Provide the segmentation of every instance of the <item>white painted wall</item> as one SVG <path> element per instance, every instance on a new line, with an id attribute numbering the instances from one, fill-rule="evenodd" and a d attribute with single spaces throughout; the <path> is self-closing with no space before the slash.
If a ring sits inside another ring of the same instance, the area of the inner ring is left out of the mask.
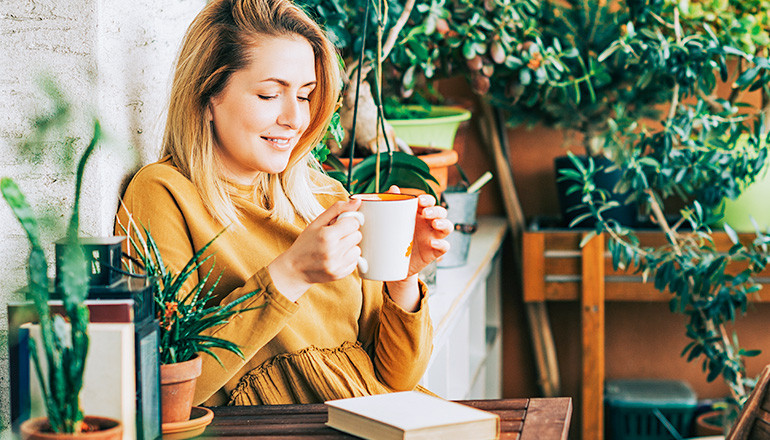
<path id="1" fill-rule="evenodd" d="M 86 175 L 81 213 L 82 231 L 85 235 L 110 235 L 121 183 L 138 165 L 157 160 L 165 104 L 173 61 L 185 29 L 206 0 L 0 0 L 0 176 L 14 177 L 38 212 L 49 214 L 65 222 L 75 188 L 72 172 L 62 172 L 55 154 L 37 164 L 22 160 L 18 154 L 18 145 L 29 133 L 29 117 L 45 109 L 47 103 L 37 84 L 37 77 L 46 72 L 52 75 L 79 110 L 71 135 L 79 136 L 78 151 L 82 152 L 91 135 L 91 116 L 97 114 L 109 139 L 90 163 Z M 25 284 L 25 267 L 28 250 L 26 238 L 4 201 L 0 201 L 0 336 L 4 340 L 7 327 L 6 302 L 21 299 L 14 292 Z M 0 416 L 5 423 L 9 418 L 7 352 L 0 341 Z M 49 244 L 62 235 L 63 229 L 48 226 L 44 231 L 44 242 Z M 52 264 L 52 246 L 49 246 L 49 263 Z"/>

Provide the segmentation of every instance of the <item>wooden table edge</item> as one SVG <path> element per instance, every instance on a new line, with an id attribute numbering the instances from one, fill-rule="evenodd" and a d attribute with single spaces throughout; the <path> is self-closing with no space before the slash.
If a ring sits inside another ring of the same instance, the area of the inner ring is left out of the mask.
<path id="1" fill-rule="evenodd" d="M 527 421 L 524 425 L 520 439 L 523 440 L 567 440 L 573 408 L 572 403 L 572 399 L 568 397 L 561 397 L 559 398 L 531 398 L 528 405 L 526 417 Z"/>

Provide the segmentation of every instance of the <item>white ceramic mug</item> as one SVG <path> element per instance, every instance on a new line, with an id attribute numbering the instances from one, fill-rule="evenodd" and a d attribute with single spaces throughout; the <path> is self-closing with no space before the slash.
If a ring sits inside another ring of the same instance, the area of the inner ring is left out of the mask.
<path id="1" fill-rule="evenodd" d="M 383 281 L 396 281 L 407 278 L 412 249 L 418 201 L 416 195 L 381 193 L 379 194 L 355 194 L 351 198 L 363 200 L 359 210 L 341 213 L 337 218 L 351 217 L 356 218 L 361 226 L 362 239 L 360 246 L 363 255 L 359 258 L 358 267 L 362 278 Z"/>

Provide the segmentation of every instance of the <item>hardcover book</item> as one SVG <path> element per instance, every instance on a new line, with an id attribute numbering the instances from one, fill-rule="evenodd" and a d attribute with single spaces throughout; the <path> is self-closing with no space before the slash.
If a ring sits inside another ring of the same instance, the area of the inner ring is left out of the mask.
<path id="1" fill-rule="evenodd" d="M 374 440 L 408 439 L 415 440 L 441 439 L 446 440 L 475 439 L 480 440 L 497 439 L 500 431 L 499 417 L 495 414 L 418 392 L 409 391 L 335 400 L 325 402 L 328 408 L 328 426 L 365 439 Z"/>

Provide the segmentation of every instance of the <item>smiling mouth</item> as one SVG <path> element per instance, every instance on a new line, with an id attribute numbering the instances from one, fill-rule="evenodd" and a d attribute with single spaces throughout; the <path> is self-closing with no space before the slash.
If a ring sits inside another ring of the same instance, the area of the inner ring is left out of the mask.
<path id="1" fill-rule="evenodd" d="M 291 139 L 287 138 L 280 138 L 262 137 L 267 141 L 276 144 L 277 146 L 284 147 L 289 145 Z"/>

